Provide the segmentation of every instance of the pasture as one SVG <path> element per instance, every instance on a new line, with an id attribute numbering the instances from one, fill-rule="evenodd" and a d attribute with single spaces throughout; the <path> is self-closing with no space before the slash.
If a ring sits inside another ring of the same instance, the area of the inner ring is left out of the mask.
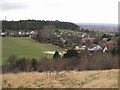
<path id="1" fill-rule="evenodd" d="M 20 58 L 24 57 L 27 58 L 34 58 L 38 60 L 39 60 L 44 57 L 51 58 L 52 58 L 53 55 L 51 54 L 42 53 L 45 51 L 56 51 L 56 50 L 60 52 L 64 51 L 60 48 L 56 46 L 44 43 L 40 43 L 30 38 L 22 37 L 3 37 L 2 40 L 2 64 L 5 64 L 7 59 L 12 55 L 15 55 L 19 57 Z"/>

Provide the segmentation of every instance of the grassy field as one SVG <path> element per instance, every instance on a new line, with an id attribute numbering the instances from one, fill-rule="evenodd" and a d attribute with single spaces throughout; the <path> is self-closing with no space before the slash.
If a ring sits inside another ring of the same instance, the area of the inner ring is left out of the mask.
<path id="1" fill-rule="evenodd" d="M 83 32 L 77 31 L 69 30 L 63 29 L 59 29 L 60 32 L 66 32 L 71 33 L 76 32 L 74 33 L 79 33 L 79 34 Z"/>
<path id="2" fill-rule="evenodd" d="M 35 72 L 24 72 L 13 74 L 15 73 L 2 74 L 2 87 L 5 88 L 118 88 L 118 69 L 112 69 L 110 70 L 105 70 L 83 71 L 63 71 L 59 72 L 59 76 L 58 74 L 56 78 L 56 73 L 54 72 L 50 73 L 42 72 L 43 73 Z"/>
<path id="3" fill-rule="evenodd" d="M 43 51 L 54 51 L 56 50 L 60 52 L 62 51 L 62 49 L 56 46 L 48 44 L 42 43 L 40 43 L 30 38 L 22 37 L 3 37 L 2 40 L 2 64 L 5 64 L 7 59 L 12 55 L 17 55 L 19 57 L 34 58 L 38 59 L 38 60 L 44 57 L 51 58 L 53 55 L 43 53 Z"/>

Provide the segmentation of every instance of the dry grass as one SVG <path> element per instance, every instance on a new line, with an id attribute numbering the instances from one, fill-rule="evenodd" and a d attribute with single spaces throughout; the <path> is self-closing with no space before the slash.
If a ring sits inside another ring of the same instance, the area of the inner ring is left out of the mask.
<path id="1" fill-rule="evenodd" d="M 118 69 L 112 69 L 110 70 L 104 70 L 88 71 L 63 71 L 59 72 L 59 75 L 54 72 L 50 73 L 46 72 L 38 73 L 40 72 L 32 72 L 26 73 L 28 72 L 24 72 L 13 74 L 14 73 L 4 74 L 2 76 L 2 87 L 5 88 L 118 88 Z"/>

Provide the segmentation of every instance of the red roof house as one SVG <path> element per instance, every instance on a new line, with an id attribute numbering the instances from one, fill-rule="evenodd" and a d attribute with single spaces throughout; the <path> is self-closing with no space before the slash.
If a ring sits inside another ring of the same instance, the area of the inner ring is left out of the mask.
<path id="1" fill-rule="evenodd" d="M 85 42 L 88 41 L 93 42 L 94 38 L 84 38 L 82 39 L 84 43 Z"/>

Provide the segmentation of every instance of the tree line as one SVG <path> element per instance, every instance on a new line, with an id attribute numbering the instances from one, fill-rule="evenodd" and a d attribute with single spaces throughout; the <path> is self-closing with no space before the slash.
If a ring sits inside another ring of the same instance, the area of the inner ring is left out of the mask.
<path id="1" fill-rule="evenodd" d="M 18 21 L 3 21 L 2 24 L 3 28 L 2 26 L 3 30 L 16 30 L 14 31 L 23 30 L 42 30 L 44 26 L 48 25 L 52 25 L 55 26 L 56 29 L 64 29 L 75 30 L 79 30 L 80 27 L 77 25 L 73 23 L 67 22 L 55 21 L 51 21 L 37 20 L 22 20 Z"/>
<path id="2" fill-rule="evenodd" d="M 118 65 L 118 54 L 105 53 L 97 52 L 90 52 L 84 51 L 79 54 L 77 51 L 73 50 L 68 50 L 63 56 L 62 58 L 57 51 L 55 53 L 51 59 L 43 58 L 40 60 L 36 60 L 35 58 L 31 59 L 28 59 L 24 57 L 23 58 L 19 58 L 15 55 L 10 56 L 7 60 L 5 65 L 2 65 L 2 72 L 5 73 L 10 73 L 25 72 L 29 72 L 36 71 L 41 72 L 48 71 L 52 72 L 55 71 L 57 72 L 65 70 L 65 71 L 72 70 L 82 71 L 85 70 L 100 70 L 115 69 L 119 68 Z"/>

